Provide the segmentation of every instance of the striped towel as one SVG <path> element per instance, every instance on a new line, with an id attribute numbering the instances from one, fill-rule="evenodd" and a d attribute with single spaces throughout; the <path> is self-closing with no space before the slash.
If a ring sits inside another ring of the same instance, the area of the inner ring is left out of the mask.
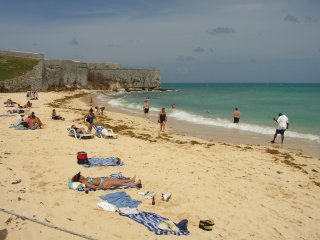
<path id="1" fill-rule="evenodd" d="M 117 186 L 109 188 L 102 188 L 104 189 L 100 188 L 95 189 L 84 187 L 79 186 L 81 187 L 77 188 L 78 191 L 88 191 L 105 190 L 112 190 L 121 189 L 132 188 L 136 188 L 136 186 Z M 108 176 L 109 178 L 118 179 L 130 179 L 125 177 L 124 177 L 121 172 L 119 173 L 112 174 Z"/>
<path id="2" fill-rule="evenodd" d="M 117 164 L 118 159 L 115 157 L 110 157 L 108 158 L 88 158 L 89 164 L 81 164 L 85 167 L 88 168 L 102 166 L 123 166 L 125 162 L 121 161 L 120 160 L 120 164 Z"/>
<path id="3" fill-rule="evenodd" d="M 175 224 L 180 230 L 176 232 L 174 231 L 163 230 L 159 228 L 158 227 L 159 224 L 164 221 L 169 220 L 166 218 L 164 218 L 154 213 L 150 212 L 141 212 L 137 214 L 131 214 L 125 215 L 120 212 L 119 214 L 130 218 L 139 223 L 145 226 L 151 231 L 158 235 L 167 235 L 171 234 L 179 236 L 182 235 L 189 235 L 190 233 L 187 228 L 188 220 L 182 220 L 179 224 Z"/>

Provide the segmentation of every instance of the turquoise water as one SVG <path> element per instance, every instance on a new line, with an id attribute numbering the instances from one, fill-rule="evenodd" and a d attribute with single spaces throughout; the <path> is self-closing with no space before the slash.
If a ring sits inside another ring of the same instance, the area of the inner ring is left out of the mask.
<path id="1" fill-rule="evenodd" d="M 151 106 L 151 114 L 156 115 L 161 107 L 165 107 L 168 113 L 168 117 L 201 125 L 214 126 L 225 128 L 237 128 L 243 131 L 248 131 L 260 134 L 273 134 L 276 123 L 271 119 L 277 116 L 280 112 L 284 114 L 289 118 L 290 128 L 285 135 L 294 138 L 299 138 L 313 140 L 320 143 L 320 129 L 319 125 L 320 117 L 319 105 L 320 101 L 320 84 L 283 84 L 225 83 L 183 83 L 171 84 L 162 84 L 162 88 L 169 89 L 175 89 L 175 91 L 118 93 L 111 96 L 101 96 L 102 100 L 106 101 L 113 106 L 128 111 L 141 112 L 144 99 L 149 99 Z M 241 117 L 239 125 L 231 123 L 233 120 L 231 114 L 235 107 L 239 108 L 241 112 Z M 172 103 L 176 104 L 176 109 L 171 109 Z"/>

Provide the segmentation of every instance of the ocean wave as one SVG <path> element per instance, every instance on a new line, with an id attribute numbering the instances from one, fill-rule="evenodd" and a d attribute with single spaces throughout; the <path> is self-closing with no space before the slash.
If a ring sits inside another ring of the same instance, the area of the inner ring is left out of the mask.
<path id="1" fill-rule="evenodd" d="M 205 117 L 179 110 L 175 110 L 167 116 L 183 121 L 186 121 L 194 124 L 212 126 L 221 127 L 229 129 L 237 129 L 250 132 L 267 135 L 274 135 L 275 129 L 267 126 L 263 126 L 252 124 L 243 123 L 235 124 L 226 119 L 216 118 L 209 118 Z M 288 130 L 286 133 L 286 137 L 305 139 L 311 140 L 320 143 L 320 136 L 295 132 Z"/>
<path id="2" fill-rule="evenodd" d="M 134 103 L 128 103 L 124 98 L 120 98 L 112 99 L 107 100 L 107 103 L 111 105 L 112 107 L 117 108 L 124 110 L 127 110 L 131 112 L 141 112 L 143 108 L 143 105 L 138 104 Z M 150 107 L 150 113 L 153 114 L 157 114 L 160 110 L 160 108 L 152 107 Z"/>

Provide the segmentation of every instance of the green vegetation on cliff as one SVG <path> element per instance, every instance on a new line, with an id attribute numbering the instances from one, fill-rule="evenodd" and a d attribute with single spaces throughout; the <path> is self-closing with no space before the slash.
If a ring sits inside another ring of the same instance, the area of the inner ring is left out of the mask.
<path id="1" fill-rule="evenodd" d="M 3 80 L 9 79 L 20 76 L 33 69 L 33 67 L 37 65 L 39 61 L 39 60 L 24 58 L 9 56 L 0 56 L 0 81 Z"/>

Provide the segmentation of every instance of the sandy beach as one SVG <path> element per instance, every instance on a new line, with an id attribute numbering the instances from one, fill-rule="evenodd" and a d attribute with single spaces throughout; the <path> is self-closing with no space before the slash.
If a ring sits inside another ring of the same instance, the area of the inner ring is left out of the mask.
<path id="1" fill-rule="evenodd" d="M 32 100 L 33 106 L 30 111 L 34 111 L 45 125 L 44 129 L 32 130 L 15 130 L 8 127 L 17 120 L 17 116 L 0 116 L 1 125 L 0 149 L 0 183 L 1 187 L 0 208 L 4 209 L 95 239 L 320 239 L 320 176 L 320 159 L 300 152 L 274 146 L 266 146 L 235 144 L 219 141 L 208 141 L 193 137 L 176 133 L 172 129 L 160 134 L 158 124 L 154 121 L 149 121 L 144 118 L 106 110 L 104 116 L 97 115 L 97 122 L 111 128 L 119 135 L 118 139 L 104 139 L 98 138 L 79 140 L 68 136 L 67 128 L 72 124 L 84 127 L 83 116 L 88 110 L 90 96 L 94 97 L 95 91 L 80 90 L 73 92 L 55 92 L 39 93 L 39 100 Z M 141 211 L 153 212 L 176 223 L 183 219 L 187 219 L 190 236 L 156 235 L 144 226 L 128 218 L 112 212 L 103 211 L 96 203 L 103 201 L 98 196 L 121 190 L 82 192 L 68 189 L 67 182 L 79 170 L 85 176 L 99 177 L 121 172 L 126 177 L 136 176 L 141 179 L 143 187 L 140 191 L 153 191 L 157 193 L 155 206 L 151 204 L 151 200 L 137 194 L 138 190 L 133 188 L 123 190 L 132 197 L 143 202 L 138 206 Z M 81 237 L 49 227 L 0 211 L 0 239 L 81 239 Z M 85 168 L 77 164 L 76 155 L 80 151 L 86 151 L 89 157 L 119 157 L 125 162 L 125 166 Z M 0 114 L 5 114 L 9 108 L 4 106 L 3 102 L 10 98 L 23 105 L 27 101 L 25 93 L 0 93 Z M 198 227 L 199 220 L 212 218 L 216 222 L 212 231 L 204 231 Z M 53 108 L 67 120 L 57 121 L 51 119 L 50 115 Z M 167 202 L 160 200 L 163 192 L 173 193 L 171 199 Z"/>

